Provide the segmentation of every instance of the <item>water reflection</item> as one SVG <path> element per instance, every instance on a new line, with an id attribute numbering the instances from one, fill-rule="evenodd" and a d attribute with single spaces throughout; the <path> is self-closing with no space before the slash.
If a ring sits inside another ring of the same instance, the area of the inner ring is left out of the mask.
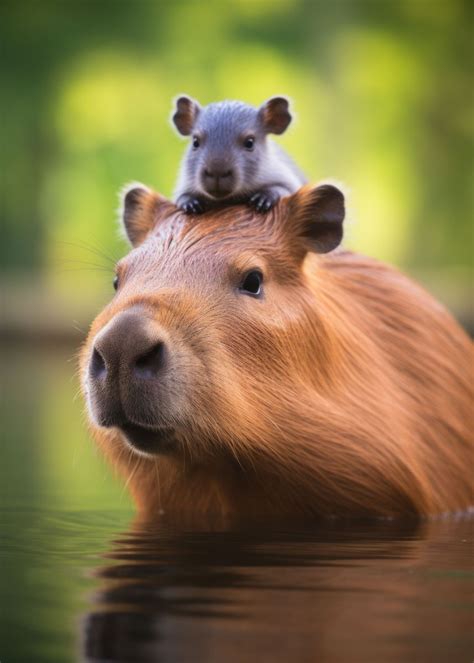
<path id="1" fill-rule="evenodd" d="M 424 524 L 387 522 L 375 524 L 334 523 L 328 526 L 301 524 L 205 529 L 175 527 L 165 521 L 158 526 L 138 525 L 114 542 L 105 564 L 95 571 L 101 587 L 83 624 L 82 647 L 86 661 L 202 661 L 211 662 L 255 661 L 431 661 L 462 660 L 470 652 L 471 588 L 465 580 L 470 564 L 472 525 L 468 522 Z"/>

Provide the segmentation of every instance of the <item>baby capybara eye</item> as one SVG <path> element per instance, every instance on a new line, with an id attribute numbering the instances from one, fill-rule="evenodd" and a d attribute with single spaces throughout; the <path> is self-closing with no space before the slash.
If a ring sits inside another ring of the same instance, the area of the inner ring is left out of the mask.
<path id="1" fill-rule="evenodd" d="M 240 290 L 246 294 L 250 294 L 254 296 L 257 296 L 261 294 L 262 283 L 263 281 L 263 277 L 262 273 L 258 270 L 252 270 L 247 273 L 244 277 L 240 286 Z"/>
<path id="2" fill-rule="evenodd" d="M 194 149 L 197 149 L 200 145 L 200 141 L 198 137 L 196 135 L 193 139 L 192 144 Z"/>
<path id="3" fill-rule="evenodd" d="M 118 289 L 119 281 L 119 277 L 116 275 L 113 280 L 113 287 L 115 291 Z"/>
<path id="4" fill-rule="evenodd" d="M 244 147 L 248 150 L 252 150 L 254 146 L 255 142 L 255 138 L 252 136 L 248 136 L 244 141 Z"/>

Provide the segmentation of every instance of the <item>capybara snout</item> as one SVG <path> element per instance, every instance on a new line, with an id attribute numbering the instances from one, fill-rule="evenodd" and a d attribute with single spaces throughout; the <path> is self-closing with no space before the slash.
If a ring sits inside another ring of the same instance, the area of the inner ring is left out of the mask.
<path id="1" fill-rule="evenodd" d="M 132 309 L 118 314 L 96 337 L 90 367 L 90 375 L 92 380 L 97 381 L 106 380 L 108 375 L 115 379 L 124 374 L 129 380 L 158 379 L 159 373 L 163 366 L 164 345 L 162 332 L 157 324 L 140 309 Z"/>
<path id="2" fill-rule="evenodd" d="M 186 216 L 173 204 L 144 187 L 133 188 L 124 195 L 123 222 L 133 249 L 117 266 L 117 294 L 94 322 L 82 355 L 82 376 L 93 434 L 104 451 L 124 475 L 140 510 L 152 515 L 163 509 L 188 514 L 275 515 L 279 514 L 358 515 L 428 514 L 466 508 L 473 501 L 469 469 L 472 458 L 472 343 L 448 313 L 423 290 L 394 269 L 355 254 L 335 250 L 343 237 L 344 197 L 336 187 L 325 185 L 313 189 L 306 187 L 279 202 L 268 214 L 258 215 L 245 206 L 223 207 L 194 218 Z"/>
<path id="3" fill-rule="evenodd" d="M 192 390 L 193 379 L 192 370 L 197 368 L 193 359 L 193 351 L 179 335 L 174 340 L 172 329 L 167 330 L 159 321 L 159 307 L 133 305 L 118 311 L 95 335 L 89 358 L 86 379 L 89 407 L 96 424 L 121 436 L 124 442 L 136 450 L 154 454 L 170 450 L 174 444 L 174 432 L 177 425 L 181 425 L 186 408 L 186 400 Z"/>
<path id="4" fill-rule="evenodd" d="M 89 364 L 88 379 L 90 390 L 92 408 L 98 423 L 103 426 L 119 426 L 126 421 L 136 419 L 137 415 L 137 403 L 147 397 L 152 398 L 157 394 L 165 368 L 165 344 L 163 332 L 157 323 L 140 307 L 133 307 L 115 315 L 95 337 Z"/>
<path id="5" fill-rule="evenodd" d="M 137 450 L 146 451 L 151 445 L 154 432 L 148 429 L 149 425 L 157 426 L 151 410 L 145 406 L 147 402 L 156 402 L 159 394 L 159 381 L 163 372 L 164 360 L 164 348 L 163 335 L 159 327 L 149 315 L 140 307 L 135 306 L 118 313 L 111 318 L 95 336 L 89 360 L 87 376 L 88 397 L 91 413 L 96 423 L 105 428 L 120 431 L 125 442 L 134 441 Z"/>
<path id="6" fill-rule="evenodd" d="M 150 291 L 146 297 L 130 297 L 130 290 L 119 291 L 111 306 L 97 320 L 91 334 L 91 342 L 85 361 L 84 380 L 90 414 L 94 424 L 131 449 L 153 455 L 178 451 L 186 431 L 193 426 L 194 413 L 201 410 L 204 421 L 213 388 L 212 361 L 206 367 L 206 334 L 202 330 L 206 298 L 194 296 L 201 305 L 192 304 L 188 295 L 178 287 L 162 289 L 155 283 L 153 296 Z M 153 270 L 148 279 L 153 283 Z"/>
<path id="7" fill-rule="evenodd" d="M 129 425 L 151 426 L 157 427 L 159 422 L 156 413 L 163 387 L 167 350 L 163 331 L 155 320 L 141 307 L 134 306 L 116 314 L 95 336 L 89 361 L 87 380 L 90 406 L 97 424 L 106 428 L 115 427 L 123 431 Z"/>

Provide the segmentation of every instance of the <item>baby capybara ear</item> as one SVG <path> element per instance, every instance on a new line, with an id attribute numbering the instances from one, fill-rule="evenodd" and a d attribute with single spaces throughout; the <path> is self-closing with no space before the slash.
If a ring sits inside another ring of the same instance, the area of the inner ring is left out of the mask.
<path id="1" fill-rule="evenodd" d="M 281 134 L 285 131 L 291 122 L 292 117 L 289 110 L 289 100 L 284 97 L 273 97 L 266 101 L 260 108 L 258 112 L 258 117 L 263 126 L 264 130 L 268 133 Z"/>
<path id="2" fill-rule="evenodd" d="M 172 121 L 176 127 L 179 133 L 186 136 L 191 134 L 191 133 L 201 109 L 199 103 L 193 99 L 187 96 L 180 96 L 175 101 L 175 111 L 172 117 Z"/>
<path id="3" fill-rule="evenodd" d="M 131 244 L 135 247 L 142 243 L 155 224 L 156 219 L 157 205 L 164 200 L 160 196 L 143 185 L 139 184 L 134 184 L 125 188 L 121 194 L 122 202 L 122 209 L 121 214 L 123 226 L 125 233 Z"/>
<path id="4" fill-rule="evenodd" d="M 292 236 L 303 242 L 304 250 L 319 253 L 328 253 L 337 247 L 343 239 L 343 223 L 345 215 L 345 203 L 344 196 L 338 188 L 327 183 L 314 188 L 305 186 L 299 190 L 288 199 L 288 220 Z"/>

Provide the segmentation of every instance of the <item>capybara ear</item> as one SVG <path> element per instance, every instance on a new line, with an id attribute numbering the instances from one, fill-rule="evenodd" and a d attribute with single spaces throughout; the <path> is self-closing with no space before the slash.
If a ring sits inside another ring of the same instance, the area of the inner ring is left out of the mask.
<path id="1" fill-rule="evenodd" d="M 289 100 L 284 97 L 272 97 L 261 106 L 258 112 L 258 117 L 263 126 L 264 130 L 268 133 L 281 134 L 285 131 L 291 122 L 292 118 L 289 109 Z"/>
<path id="2" fill-rule="evenodd" d="M 191 134 L 191 133 L 201 109 L 199 103 L 195 100 L 187 96 L 181 96 L 175 99 L 175 111 L 172 116 L 172 120 L 179 133 L 186 136 Z"/>
<path id="3" fill-rule="evenodd" d="M 289 221 L 292 233 L 303 240 L 306 251 L 312 251 L 318 253 L 327 253 L 336 248 L 342 240 L 343 234 L 343 223 L 345 215 L 345 202 L 343 193 L 335 186 L 328 184 L 324 184 L 313 188 L 303 187 L 289 198 Z"/>
<path id="4" fill-rule="evenodd" d="M 126 187 L 121 194 L 122 204 L 121 216 L 125 233 L 131 244 L 135 247 L 142 243 L 155 224 L 157 215 L 157 207 L 161 201 L 166 202 L 165 199 L 141 184 L 133 184 Z"/>

